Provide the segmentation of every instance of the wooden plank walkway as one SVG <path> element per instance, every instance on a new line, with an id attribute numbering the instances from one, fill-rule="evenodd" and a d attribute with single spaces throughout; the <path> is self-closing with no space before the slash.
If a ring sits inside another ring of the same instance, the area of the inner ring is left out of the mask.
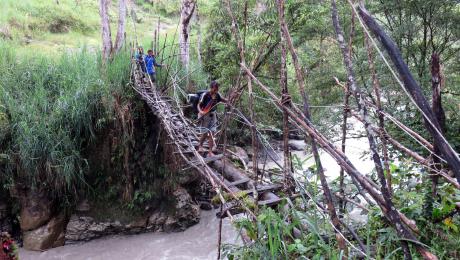
<path id="1" fill-rule="evenodd" d="M 166 132 L 168 140 L 164 145 L 173 146 L 173 151 L 169 156 L 179 156 L 187 166 L 177 169 L 180 171 L 195 169 L 212 184 L 224 187 L 225 192 L 243 194 L 246 196 L 256 196 L 265 192 L 273 192 L 281 189 L 283 185 L 277 184 L 264 185 L 254 189 L 254 182 L 248 177 L 244 171 L 230 161 L 225 159 L 222 154 L 217 155 L 209 158 L 203 158 L 196 149 L 197 141 L 199 139 L 192 122 L 183 115 L 181 110 L 174 105 L 176 101 L 167 96 L 163 96 L 157 88 L 149 81 L 145 80 L 143 72 L 133 62 L 132 69 L 133 88 L 147 104 L 153 113 L 160 122 L 162 131 Z M 240 213 L 245 212 L 239 197 L 235 197 L 228 202 L 223 201 L 224 205 L 224 209 L 223 214 L 217 214 L 218 217 L 226 217 L 228 212 Z M 255 198 L 259 206 L 273 206 L 284 200 L 272 193 L 272 198 L 268 200 L 259 200 Z M 223 160 L 232 165 L 227 165 L 227 167 L 221 167 Z M 177 165 L 182 164 L 175 160 L 173 163 Z"/>

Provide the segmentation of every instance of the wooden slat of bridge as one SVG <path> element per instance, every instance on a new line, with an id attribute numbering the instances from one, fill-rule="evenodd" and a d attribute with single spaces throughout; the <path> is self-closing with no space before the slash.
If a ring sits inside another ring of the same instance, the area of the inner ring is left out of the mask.
<path id="1" fill-rule="evenodd" d="M 199 167 L 208 167 L 204 164 L 211 164 L 216 161 L 222 159 L 223 155 L 219 155 L 208 158 L 202 158 L 196 151 L 195 146 L 197 143 L 198 137 L 194 130 L 195 126 L 188 120 L 184 116 L 180 115 L 181 111 L 176 111 L 172 105 L 175 101 L 167 96 L 162 96 L 155 86 L 151 87 L 151 82 L 145 79 L 142 71 L 137 68 L 136 64 L 133 63 L 132 72 L 134 81 L 133 88 L 147 104 L 156 117 L 161 121 L 162 129 L 166 131 L 170 140 L 166 145 L 175 145 L 176 151 L 172 154 L 180 154 L 185 160 L 188 165 L 184 170 Z M 260 186 L 256 189 L 250 189 L 250 186 L 254 186 L 253 181 L 245 175 L 238 178 L 240 179 L 230 179 L 224 177 L 222 181 L 231 191 L 247 195 L 252 195 L 257 189 L 257 193 L 269 192 L 281 189 L 283 185 L 275 184 Z M 230 212 L 240 213 L 244 211 L 238 206 L 240 203 L 234 200 L 225 204 L 223 214 L 217 213 L 218 217 L 225 217 L 226 209 Z M 283 200 L 273 194 L 276 199 L 258 201 L 258 205 L 273 206 Z M 224 176 L 217 172 L 223 171 L 225 167 L 219 169 L 215 169 L 214 176 L 218 178 Z M 212 184 L 213 179 L 204 174 Z M 236 187 L 241 185 L 243 191 Z M 226 163 L 231 163 L 227 159 Z"/>

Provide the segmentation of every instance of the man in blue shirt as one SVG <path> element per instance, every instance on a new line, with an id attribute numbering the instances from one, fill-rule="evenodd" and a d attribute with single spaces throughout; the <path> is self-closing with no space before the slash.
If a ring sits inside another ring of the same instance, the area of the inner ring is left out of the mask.
<path id="1" fill-rule="evenodd" d="M 147 71 L 153 83 L 154 82 L 156 81 L 155 68 L 156 67 L 161 67 L 164 65 L 156 63 L 156 60 L 152 50 L 148 50 L 148 54 L 144 59 L 146 65 Z"/>

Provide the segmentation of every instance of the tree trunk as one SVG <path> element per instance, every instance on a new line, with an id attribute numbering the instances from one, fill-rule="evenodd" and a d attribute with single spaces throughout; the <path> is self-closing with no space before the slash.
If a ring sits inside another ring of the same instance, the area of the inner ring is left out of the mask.
<path id="1" fill-rule="evenodd" d="M 114 53 L 118 53 L 122 47 L 124 42 L 125 34 L 126 15 L 127 13 L 127 0 L 119 0 L 119 11 L 118 26 L 116 38 L 114 47 L 113 51 Z"/>
<path id="2" fill-rule="evenodd" d="M 198 62 L 200 67 L 202 67 L 201 47 L 202 43 L 202 39 L 201 24 L 200 18 L 198 10 L 198 6 L 196 6 L 196 12 L 195 10 L 196 15 L 197 33 L 197 56 Z"/>
<path id="3" fill-rule="evenodd" d="M 340 24 L 335 0 L 331 0 L 331 9 L 333 25 L 335 30 L 337 40 L 342 53 L 343 62 L 347 72 L 348 81 L 351 92 L 355 98 L 358 109 L 364 121 L 364 125 L 368 139 L 371 156 L 373 160 L 378 177 L 381 183 L 381 191 L 384 196 L 385 204 L 388 210 L 387 215 L 390 222 L 400 225 L 401 221 L 395 211 L 382 166 L 381 159 L 377 151 L 375 134 L 373 130 L 370 126 L 366 104 L 365 105 L 363 94 L 357 85 L 354 76 L 353 66 L 349 50 L 344 39 L 344 34 Z M 406 259 L 411 259 L 411 253 L 407 241 L 402 241 L 401 244 Z M 396 228 L 399 234 L 403 234 L 406 237 L 416 238 L 404 228 Z"/>
<path id="4" fill-rule="evenodd" d="M 189 24 L 194 12 L 196 4 L 196 1 L 192 0 L 182 0 L 181 3 L 180 31 L 179 36 L 179 44 L 181 61 L 188 73 L 188 69 L 190 60 L 190 39 L 189 41 L 190 28 Z"/>
<path id="5" fill-rule="evenodd" d="M 350 98 L 349 84 L 345 84 L 344 106 L 342 113 L 342 124 L 341 128 L 342 132 L 341 143 L 341 150 L 345 155 L 346 147 L 347 125 L 347 119 L 349 112 L 349 96 Z M 355 33 L 355 15 L 352 11 L 352 18 L 350 31 L 349 46 L 349 55 L 352 56 L 352 48 L 353 40 Z M 341 167 L 339 175 L 339 189 L 340 195 L 345 196 L 344 187 L 344 171 Z M 340 199 L 339 204 L 339 211 L 342 218 L 345 212 L 346 202 L 342 199 Z"/>
<path id="6" fill-rule="evenodd" d="M 343 60 L 346 69 L 351 91 L 355 98 L 358 109 L 364 121 L 364 125 L 368 139 L 370 149 L 373 161 L 374 161 L 376 171 L 382 187 L 380 189 L 384 199 L 384 204 L 388 210 L 386 216 L 390 222 L 394 225 L 398 235 L 406 239 L 405 241 L 401 241 L 401 245 L 406 259 L 412 259 L 410 249 L 407 240 L 416 241 L 416 237 L 404 226 L 400 217 L 394 206 L 382 166 L 382 162 L 377 150 L 375 133 L 371 126 L 368 116 L 368 112 L 362 91 L 357 85 L 354 76 L 353 66 L 349 51 L 344 39 L 344 34 L 340 24 L 337 10 L 336 1 L 332 0 L 331 3 L 331 11 L 333 24 L 339 46 L 342 52 Z M 416 247 L 420 251 L 426 254 L 426 251 L 420 247 Z"/>
<path id="7" fill-rule="evenodd" d="M 108 11 L 110 0 L 100 0 L 99 13 L 100 13 L 101 21 L 102 44 L 102 54 L 103 60 L 104 62 L 108 60 L 112 51 L 113 46 L 112 48 L 111 32 Z"/>
<path id="8" fill-rule="evenodd" d="M 350 94 L 348 85 L 347 83 L 343 99 L 344 105 L 342 113 L 342 117 L 343 119 L 341 128 L 342 132 L 341 143 L 341 150 L 344 155 L 346 150 L 347 127 L 347 120 L 349 112 L 349 100 Z M 344 171 L 341 167 L 340 171 L 339 182 L 339 189 L 340 195 L 345 196 L 344 179 Z M 339 202 L 339 210 L 343 216 L 344 212 L 345 214 L 345 203 L 343 199 L 342 198 Z"/>

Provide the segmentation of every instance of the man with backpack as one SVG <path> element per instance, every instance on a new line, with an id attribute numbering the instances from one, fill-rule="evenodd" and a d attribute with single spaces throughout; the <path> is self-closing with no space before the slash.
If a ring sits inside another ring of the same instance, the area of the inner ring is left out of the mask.
<path id="1" fill-rule="evenodd" d="M 162 64 L 158 64 L 153 53 L 153 50 L 148 50 L 148 55 L 144 58 L 147 70 L 147 72 L 149 75 L 152 82 L 155 82 L 156 80 L 155 67 L 161 67 L 164 65 Z"/>
<path id="2" fill-rule="evenodd" d="M 209 148 L 208 153 L 208 157 L 214 156 L 213 151 L 214 144 L 213 135 L 217 129 L 217 121 L 216 110 L 217 106 L 220 102 L 227 103 L 227 99 L 223 98 L 219 93 L 219 85 L 217 81 L 212 81 L 210 85 L 210 90 L 203 93 L 200 98 L 197 106 L 198 114 L 198 118 L 201 128 L 204 132 L 200 139 L 198 147 L 198 151 L 201 152 L 202 150 L 202 146 L 205 140 L 208 139 Z"/>

